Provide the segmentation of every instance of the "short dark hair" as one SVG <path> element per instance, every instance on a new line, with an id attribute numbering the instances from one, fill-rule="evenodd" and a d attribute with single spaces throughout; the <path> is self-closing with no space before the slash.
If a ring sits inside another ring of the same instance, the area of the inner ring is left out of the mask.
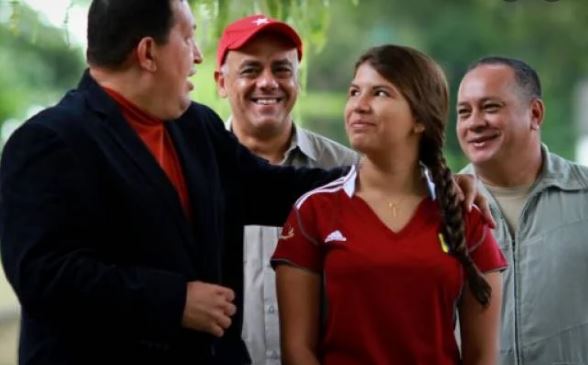
<path id="1" fill-rule="evenodd" d="M 542 97 L 541 83 L 537 72 L 530 65 L 523 61 L 518 59 L 500 56 L 488 56 L 482 58 L 471 64 L 468 68 L 468 72 L 477 67 L 483 65 L 503 65 L 512 69 L 514 73 L 517 84 L 526 94 L 530 99 Z"/>
<path id="2" fill-rule="evenodd" d="M 87 40 L 87 49 L 86 56 L 89 64 L 98 66 L 111 67 L 115 68 L 121 65 L 143 37 L 153 37 L 157 43 L 165 43 L 174 22 L 171 2 L 177 0 L 92 0 L 88 15 Z"/>

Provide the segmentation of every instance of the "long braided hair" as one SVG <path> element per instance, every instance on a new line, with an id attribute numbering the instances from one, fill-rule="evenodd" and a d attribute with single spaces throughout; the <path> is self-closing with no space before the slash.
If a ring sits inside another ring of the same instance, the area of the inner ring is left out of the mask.
<path id="1" fill-rule="evenodd" d="M 441 232 L 449 249 L 450 254 L 459 260 L 464 269 L 469 286 L 477 300 L 484 305 L 488 304 L 491 293 L 491 288 L 470 257 L 465 242 L 464 213 L 456 191 L 451 172 L 447 165 L 442 151 L 445 140 L 445 128 L 448 118 L 449 92 L 446 78 L 442 69 L 432 58 L 412 48 L 394 45 L 384 45 L 370 49 L 360 57 L 355 66 L 355 70 L 366 62 L 381 75 L 397 87 L 409 103 L 415 120 L 423 124 L 425 128 L 419 145 L 419 158 L 429 169 L 436 188 L 436 194 L 441 211 L 442 219 Z"/>

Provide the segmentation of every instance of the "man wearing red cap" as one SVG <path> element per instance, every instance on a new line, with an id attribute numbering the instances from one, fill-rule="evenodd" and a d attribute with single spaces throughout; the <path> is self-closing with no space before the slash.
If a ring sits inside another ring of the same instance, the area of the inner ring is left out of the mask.
<path id="1" fill-rule="evenodd" d="M 217 50 L 217 69 L 215 73 L 219 94 L 229 100 L 232 111 L 229 127 L 241 142 L 253 152 L 273 164 L 329 168 L 334 166 L 354 164 L 357 155 L 349 149 L 331 140 L 294 125 L 291 114 L 299 92 L 298 66 L 302 56 L 302 42 L 296 31 L 287 24 L 261 15 L 256 15 L 239 19 L 228 26 L 224 31 Z M 279 228 L 263 226 L 246 226 L 244 234 L 244 320 L 242 334 L 254 364 L 274 365 L 280 363 L 279 326 L 274 272 L 269 266 L 269 261 L 279 237 Z"/>

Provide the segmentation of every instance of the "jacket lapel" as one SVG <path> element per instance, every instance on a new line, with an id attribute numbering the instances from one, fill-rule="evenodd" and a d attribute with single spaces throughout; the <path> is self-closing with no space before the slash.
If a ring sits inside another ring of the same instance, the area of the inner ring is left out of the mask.
<path id="1" fill-rule="evenodd" d="M 178 157 L 181 163 L 189 195 L 192 212 L 192 227 L 196 242 L 195 248 L 198 257 L 197 266 L 203 279 L 212 282 L 217 282 L 220 277 L 220 258 L 218 246 L 222 244 L 221 239 L 223 235 L 219 230 L 220 224 L 218 220 L 220 216 L 218 209 L 224 205 L 218 201 L 222 196 L 218 190 L 218 182 L 215 178 L 218 174 L 215 158 L 211 152 L 213 150 L 210 141 L 206 139 L 204 131 L 198 131 L 191 129 L 185 132 L 179 123 L 202 123 L 203 121 L 188 117 L 165 125 L 174 143 Z M 186 134 L 191 134 L 195 138 L 190 138 L 189 143 L 186 139 Z"/>
<path id="2" fill-rule="evenodd" d="M 106 129 L 120 148 L 134 163 L 137 167 L 146 177 L 146 181 L 152 185 L 157 194 L 165 203 L 178 228 L 185 240 L 185 246 L 194 248 L 194 242 L 187 219 L 182 209 L 178 194 L 165 173 L 147 147 L 125 119 L 116 104 L 91 77 L 87 71 L 80 83 L 79 88 L 87 93 L 87 102 L 101 118 Z"/>

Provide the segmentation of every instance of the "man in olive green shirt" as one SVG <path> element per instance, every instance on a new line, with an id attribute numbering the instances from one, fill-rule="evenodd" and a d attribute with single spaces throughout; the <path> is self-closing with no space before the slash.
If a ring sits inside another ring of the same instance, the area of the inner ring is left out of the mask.
<path id="1" fill-rule="evenodd" d="M 459 86 L 457 113 L 457 134 L 462 149 L 472 163 L 463 171 L 474 172 L 479 178 L 481 191 L 487 194 L 497 226 L 494 232 L 509 262 L 509 266 L 504 275 L 502 326 L 500 342 L 500 362 L 504 365 L 545 365 L 560 364 L 573 365 L 588 364 L 588 287 L 585 282 L 588 277 L 588 168 L 572 163 L 550 152 L 541 142 L 540 134 L 544 113 L 540 82 L 536 72 L 524 62 L 514 59 L 499 57 L 488 57 L 480 60 L 470 67 Z"/>

